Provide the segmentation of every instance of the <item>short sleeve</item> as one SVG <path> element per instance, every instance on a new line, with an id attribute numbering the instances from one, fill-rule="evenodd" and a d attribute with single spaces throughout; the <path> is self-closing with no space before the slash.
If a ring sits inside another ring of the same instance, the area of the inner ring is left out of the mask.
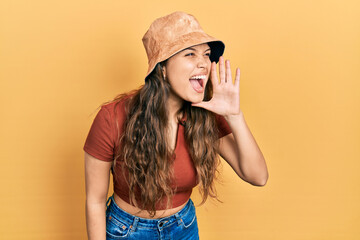
<path id="1" fill-rule="evenodd" d="M 232 132 L 231 129 L 226 120 L 223 116 L 216 114 L 216 119 L 217 125 L 219 132 L 219 138 L 221 138 L 231 133 Z"/>
<path id="2" fill-rule="evenodd" d="M 85 152 L 100 160 L 107 161 L 112 161 L 114 157 L 114 150 L 115 142 L 113 138 L 114 133 L 113 131 L 112 120 L 109 112 L 103 105 L 94 119 L 87 137 L 83 148 Z"/>

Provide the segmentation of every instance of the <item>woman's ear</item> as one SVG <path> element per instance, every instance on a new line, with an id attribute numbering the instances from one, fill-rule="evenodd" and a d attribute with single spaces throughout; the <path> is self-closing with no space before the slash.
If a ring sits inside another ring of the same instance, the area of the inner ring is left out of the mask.
<path id="1" fill-rule="evenodd" d="M 161 64 L 160 67 L 161 65 L 161 70 L 163 78 L 164 79 L 166 79 L 166 69 L 165 64 Z"/>

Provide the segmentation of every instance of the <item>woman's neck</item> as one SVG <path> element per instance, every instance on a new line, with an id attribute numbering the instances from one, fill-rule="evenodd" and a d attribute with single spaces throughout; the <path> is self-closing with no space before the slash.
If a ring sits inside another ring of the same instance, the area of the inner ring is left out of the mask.
<path id="1" fill-rule="evenodd" d="M 169 121 L 170 123 L 174 121 L 177 123 L 177 114 L 178 112 L 182 107 L 184 103 L 184 100 L 175 95 L 171 94 L 170 95 L 167 101 L 167 105 L 169 116 Z"/>

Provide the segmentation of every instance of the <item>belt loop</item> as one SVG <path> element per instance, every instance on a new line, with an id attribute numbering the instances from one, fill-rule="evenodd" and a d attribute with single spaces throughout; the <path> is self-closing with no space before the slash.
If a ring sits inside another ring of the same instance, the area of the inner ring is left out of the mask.
<path id="1" fill-rule="evenodd" d="M 138 217 L 134 217 L 134 220 L 132 225 L 131 226 L 131 230 L 133 233 L 136 229 L 139 219 Z"/>
<path id="2" fill-rule="evenodd" d="M 114 199 L 113 198 L 113 195 L 111 195 L 108 199 L 106 205 L 108 208 L 110 200 Z"/>
<path id="3" fill-rule="evenodd" d="M 181 217 L 178 212 L 177 214 L 176 212 L 175 216 L 177 220 L 178 225 L 181 225 L 183 222 Z"/>

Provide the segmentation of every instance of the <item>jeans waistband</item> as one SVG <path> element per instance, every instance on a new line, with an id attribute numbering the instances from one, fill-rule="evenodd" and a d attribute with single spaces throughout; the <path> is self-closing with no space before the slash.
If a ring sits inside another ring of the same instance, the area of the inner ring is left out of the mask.
<path id="1" fill-rule="evenodd" d="M 154 229 L 159 228 L 164 228 L 170 226 L 174 224 L 178 224 L 178 225 L 182 224 L 182 219 L 185 215 L 189 213 L 191 208 L 194 207 L 193 201 L 190 198 L 187 203 L 181 210 L 174 214 L 166 217 L 153 219 L 144 218 L 138 217 L 127 212 L 120 208 L 116 203 L 112 195 L 107 201 L 108 209 L 112 214 L 114 214 L 123 221 L 127 222 L 127 223 L 132 225 L 132 229 L 134 232 L 137 226 L 142 227 Z M 108 204 L 111 199 L 110 205 Z"/>

